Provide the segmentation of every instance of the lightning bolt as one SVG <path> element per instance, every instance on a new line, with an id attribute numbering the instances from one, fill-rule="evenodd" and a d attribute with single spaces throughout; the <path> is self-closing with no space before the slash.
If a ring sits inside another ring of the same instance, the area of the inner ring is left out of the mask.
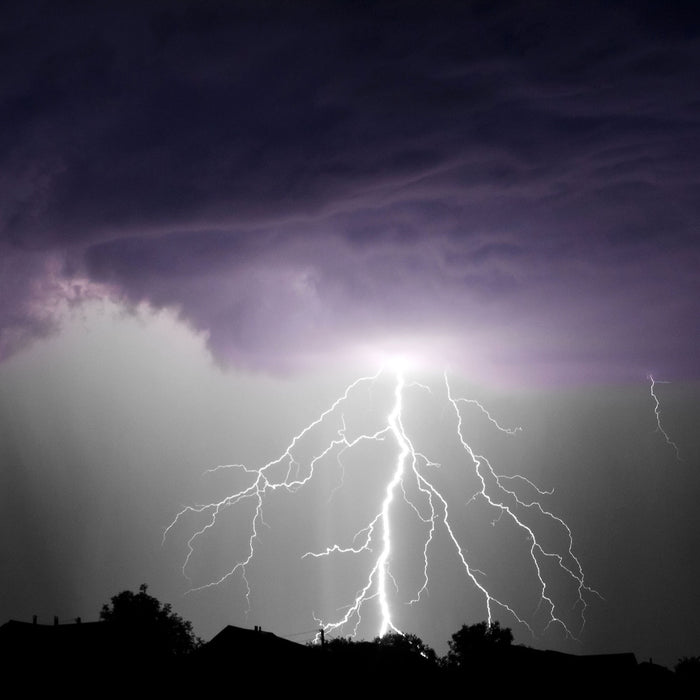
<path id="1" fill-rule="evenodd" d="M 258 468 L 251 468 L 241 464 L 220 465 L 208 472 L 233 468 L 250 478 L 247 486 L 217 502 L 183 508 L 164 531 L 163 541 L 179 522 L 189 515 L 206 515 L 206 522 L 189 537 L 182 571 L 185 578 L 198 541 L 216 525 L 221 512 L 248 500 L 254 504 L 245 554 L 221 577 L 188 590 L 192 592 L 219 585 L 239 571 L 245 586 L 247 610 L 250 610 L 252 589 L 246 573 L 254 557 L 260 526 L 264 524 L 263 507 L 268 494 L 280 489 L 293 493 L 307 485 L 326 458 L 333 454 L 343 470 L 341 456 L 362 442 L 392 441 L 396 447 L 395 459 L 378 512 L 345 544 L 333 543 L 322 551 L 304 553 L 302 558 L 316 559 L 337 556 L 371 555 L 369 569 L 364 582 L 336 620 L 327 621 L 312 613 L 316 623 L 328 633 L 345 630 L 357 635 L 365 607 L 375 601 L 379 620 L 378 634 L 402 633 L 394 619 L 392 603 L 401 593 L 391 570 L 391 563 L 397 555 L 392 537 L 394 523 L 392 519 L 398 509 L 408 507 L 426 531 L 422 544 L 421 586 L 406 603 L 416 606 L 428 591 L 431 550 L 437 532 L 444 532 L 453 548 L 467 581 L 483 597 L 488 623 L 492 622 L 497 609 L 507 613 L 534 635 L 533 627 L 511 603 L 495 595 L 486 585 L 486 574 L 472 562 L 453 525 L 448 498 L 439 490 L 434 476 L 441 466 L 415 447 L 404 426 L 404 399 L 407 391 L 433 392 L 429 386 L 412 381 L 407 383 L 402 369 L 396 367 L 354 380 L 334 403 L 295 436 L 280 456 Z M 601 595 L 587 584 L 581 563 L 574 551 L 573 534 L 565 521 L 542 504 L 542 499 L 552 494 L 554 490 L 542 490 L 524 475 L 499 475 L 485 457 L 477 453 L 465 438 L 462 409 L 475 406 L 498 431 L 513 437 L 521 428 L 504 428 L 476 399 L 455 397 L 445 372 L 443 392 L 463 459 L 462 466 L 474 474 L 478 488 L 467 501 L 467 506 L 480 499 L 494 512 L 493 525 L 505 517 L 523 534 L 539 593 L 538 609 L 546 610 L 546 629 L 553 625 L 559 626 L 567 637 L 576 638 L 545 574 L 544 564 L 552 565 L 575 585 L 578 634 L 584 628 L 589 597 Z M 350 395 L 364 385 L 371 385 L 387 374 L 393 383 L 392 405 L 383 425 L 374 432 L 364 432 L 350 440 L 342 410 Z M 304 465 L 295 455 L 301 442 L 323 423 L 339 418 L 340 424 L 331 440 Z M 560 552 L 546 547 L 539 532 L 544 524 L 559 531 L 565 543 Z M 331 497 L 342 485 L 342 480 L 333 490 Z M 522 489 L 531 493 L 529 497 L 521 494 Z"/>
<path id="2" fill-rule="evenodd" d="M 651 373 L 647 377 L 650 382 L 650 394 L 655 403 L 654 409 L 657 426 L 657 431 L 660 432 L 663 436 L 667 445 L 673 448 L 676 458 L 679 462 L 682 461 L 679 449 L 676 443 L 672 441 L 667 433 L 662 426 L 660 411 L 660 403 L 655 391 L 656 384 L 666 384 L 670 382 L 655 380 Z"/>

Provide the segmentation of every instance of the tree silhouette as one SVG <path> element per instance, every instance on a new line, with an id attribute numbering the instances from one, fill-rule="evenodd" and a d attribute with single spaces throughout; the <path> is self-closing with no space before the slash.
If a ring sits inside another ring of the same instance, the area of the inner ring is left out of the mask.
<path id="1" fill-rule="evenodd" d="M 193 633 L 192 624 L 173 612 L 170 604 L 162 604 L 154 597 L 147 593 L 147 584 L 141 584 L 138 593 L 126 590 L 112 597 L 110 604 L 105 604 L 100 613 L 100 619 L 120 627 L 123 636 L 131 640 L 131 646 L 134 651 L 143 651 L 153 656 L 179 656 L 187 654 L 196 649 L 203 642 Z"/>
<path id="2" fill-rule="evenodd" d="M 409 654 L 415 654 L 433 663 L 437 663 L 437 656 L 434 650 L 423 642 L 419 637 L 413 634 L 404 634 L 393 632 L 380 637 L 376 637 L 372 642 L 379 647 L 394 649 Z"/>
<path id="3" fill-rule="evenodd" d="M 696 687 L 700 687 L 700 659 L 699 655 L 694 657 L 683 657 L 675 664 L 674 669 L 677 677 L 682 683 L 691 684 Z"/>
<path id="4" fill-rule="evenodd" d="M 465 667 L 476 661 L 480 663 L 487 657 L 492 658 L 511 645 L 513 640 L 513 635 L 510 628 L 502 628 L 497 620 L 489 624 L 484 621 L 473 625 L 463 625 L 460 630 L 453 634 L 449 646 L 447 660 L 448 666 Z"/>
<path id="5" fill-rule="evenodd" d="M 343 650 L 357 643 L 352 637 L 333 637 L 325 642 L 326 648 L 334 650 Z M 319 644 L 315 638 L 313 641 L 309 642 L 309 646 L 316 648 Z"/>

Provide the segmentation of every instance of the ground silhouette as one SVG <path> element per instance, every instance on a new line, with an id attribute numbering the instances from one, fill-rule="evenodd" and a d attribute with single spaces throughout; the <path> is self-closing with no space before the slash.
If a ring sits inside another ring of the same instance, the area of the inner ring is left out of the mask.
<path id="1" fill-rule="evenodd" d="M 253 630 L 228 626 L 205 644 L 194 635 L 193 626 L 151 595 L 144 583 L 137 592 L 122 591 L 103 606 L 99 622 L 44 625 L 13 620 L 0 627 L 0 651 L 6 687 L 19 683 L 23 687 L 50 692 L 67 691 L 73 697 L 92 697 L 96 694 L 183 697 L 204 692 L 212 694 L 322 691 L 334 695 L 356 695 L 376 697 L 390 693 L 424 694 L 519 694 L 526 688 L 545 698 L 570 694 L 616 692 L 627 694 L 650 691 L 668 697 L 689 695 L 700 686 L 700 657 L 681 658 L 673 672 L 650 661 L 638 664 L 633 654 L 575 655 L 537 649 L 513 643 L 513 632 L 496 621 L 464 625 L 451 636 L 448 653 L 442 658 L 416 635 L 391 633 L 370 641 L 335 638 L 304 645 L 281 638 L 256 626 Z"/>

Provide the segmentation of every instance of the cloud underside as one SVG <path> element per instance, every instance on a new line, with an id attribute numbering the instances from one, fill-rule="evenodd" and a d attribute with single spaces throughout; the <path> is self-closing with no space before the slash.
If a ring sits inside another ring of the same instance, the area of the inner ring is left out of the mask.
<path id="1" fill-rule="evenodd" d="M 0 139 L 0 355 L 6 357 L 53 330 L 61 300 L 75 304 L 100 295 L 177 310 L 185 322 L 204 334 L 217 361 L 265 370 L 291 370 L 360 342 L 436 342 L 506 374 L 558 379 L 634 375 L 656 367 L 676 375 L 698 376 L 698 222 L 700 216 L 698 90 L 692 74 L 700 56 L 697 34 L 683 7 L 659 16 L 642 4 L 575 10 L 547 3 L 498 9 L 495 3 L 397 7 L 288 6 L 238 3 L 224 5 L 151 3 L 146 7 L 77 6 L 59 11 L 50 4 L 6 10 Z"/>

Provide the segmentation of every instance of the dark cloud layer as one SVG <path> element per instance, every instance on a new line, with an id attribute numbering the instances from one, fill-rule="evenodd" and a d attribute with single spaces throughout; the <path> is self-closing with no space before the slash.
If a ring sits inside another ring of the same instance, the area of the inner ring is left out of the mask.
<path id="1" fill-rule="evenodd" d="M 52 328 L 57 301 L 104 293 L 179 310 L 186 322 L 206 334 L 217 360 L 266 369 L 291 368 L 364 339 L 441 337 L 458 348 L 479 346 L 470 357 L 508 374 L 548 379 L 632 376 L 655 368 L 674 376 L 700 377 L 698 358 L 700 171 L 700 89 L 693 75 L 700 60 L 700 25 L 693 4 L 524 2 L 400 3 L 161 2 L 121 3 L 46 2 L 6 6 L 1 16 L 0 139 L 0 354 L 6 356 Z"/>

